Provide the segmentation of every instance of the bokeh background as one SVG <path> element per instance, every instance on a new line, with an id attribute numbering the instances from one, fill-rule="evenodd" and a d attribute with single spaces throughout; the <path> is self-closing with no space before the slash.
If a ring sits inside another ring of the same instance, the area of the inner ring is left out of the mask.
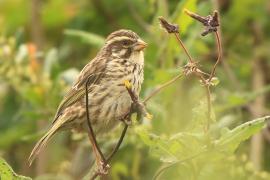
<path id="1" fill-rule="evenodd" d="M 138 33 L 149 45 L 145 52 L 145 80 L 141 94 L 142 98 L 148 95 L 154 88 L 179 74 L 188 60 L 174 37 L 167 34 L 160 28 L 157 17 L 162 16 L 179 25 L 182 39 L 196 61 L 199 61 L 203 70 L 209 73 L 215 61 L 217 52 L 214 35 L 201 37 L 202 26 L 183 13 L 184 7 L 204 16 L 210 14 L 216 8 L 220 13 L 221 27 L 220 32 L 223 49 L 223 58 L 217 69 L 218 85 L 211 88 L 212 94 L 213 120 L 209 131 L 205 131 L 207 105 L 205 91 L 198 79 L 191 76 L 182 78 L 151 99 L 147 105 L 148 111 L 154 116 L 151 121 L 146 120 L 131 127 L 118 153 L 112 160 L 110 173 L 106 179 L 151 179 L 165 164 L 179 162 L 166 169 L 159 179 L 270 179 L 270 135 L 267 127 L 238 146 L 240 142 L 255 132 L 248 131 L 247 137 L 242 137 L 237 142 L 237 149 L 227 146 L 211 149 L 221 136 L 231 129 L 250 120 L 269 114 L 270 83 L 270 2 L 266 0 L 71 0 L 0 0 L 0 156 L 6 160 L 16 173 L 36 179 L 81 179 L 88 173 L 93 162 L 90 146 L 85 134 L 65 132 L 58 133 L 32 166 L 28 168 L 27 159 L 35 143 L 49 127 L 60 101 L 84 65 L 90 61 L 102 46 L 105 38 L 110 32 L 121 28 L 130 29 Z M 119 130 L 98 139 L 104 152 L 110 152 L 120 134 Z M 198 152 L 206 147 L 207 153 Z"/>

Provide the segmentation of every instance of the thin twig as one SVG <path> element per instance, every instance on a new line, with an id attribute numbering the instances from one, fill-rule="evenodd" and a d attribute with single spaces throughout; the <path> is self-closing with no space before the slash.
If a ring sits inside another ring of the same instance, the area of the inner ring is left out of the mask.
<path id="1" fill-rule="evenodd" d="M 202 32 L 202 36 L 204 36 L 210 33 L 215 32 L 216 41 L 218 49 L 218 56 L 210 75 L 206 73 L 205 73 L 198 68 L 198 64 L 194 62 L 193 61 L 189 53 L 185 47 L 179 36 L 178 25 L 172 24 L 168 22 L 163 18 L 159 18 L 162 27 L 169 33 L 174 33 L 175 36 L 188 57 L 189 58 L 189 62 L 185 67 L 184 71 L 185 75 L 189 75 L 189 74 L 193 73 L 199 78 L 206 89 L 207 101 L 207 116 L 208 122 L 207 120 L 206 130 L 208 130 L 210 125 L 211 115 L 211 94 L 210 90 L 211 82 L 212 79 L 215 74 L 216 68 L 221 58 L 221 44 L 219 35 L 217 31 L 217 27 L 219 26 L 218 13 L 219 12 L 215 11 L 214 12 L 212 16 L 211 15 L 204 17 L 196 14 L 187 10 L 184 11 L 188 14 L 188 15 L 202 23 L 205 27 L 205 29 L 203 33 Z M 153 178 L 154 180 L 158 178 L 166 169 L 178 163 L 182 163 L 184 161 L 194 158 L 204 152 L 200 152 L 200 153 L 190 157 L 184 160 L 180 161 L 161 167 L 158 171 Z M 208 75 L 209 77 L 207 80 L 203 75 Z"/>
<path id="2" fill-rule="evenodd" d="M 119 149 L 120 146 L 124 138 L 128 128 L 128 126 L 126 123 L 119 139 L 117 144 L 112 152 L 107 159 L 107 162 L 110 162 L 112 158 Z"/>
<path id="3" fill-rule="evenodd" d="M 118 150 L 119 150 L 120 146 L 121 145 L 127 131 L 128 127 L 128 126 L 129 125 L 125 124 L 124 128 L 118 141 L 114 149 L 107 159 L 106 162 L 109 163 Z M 89 179 L 94 180 L 100 175 L 103 175 L 98 172 L 95 172 L 91 178 Z"/>
<path id="4" fill-rule="evenodd" d="M 210 77 L 210 74 L 202 71 L 203 70 L 197 69 L 197 72 L 207 76 Z"/>
<path id="5" fill-rule="evenodd" d="M 211 104 L 210 81 L 206 80 L 204 76 L 204 75 L 208 75 L 210 74 L 204 72 L 199 69 L 198 64 L 198 63 L 193 61 L 193 59 L 180 38 L 179 33 L 179 28 L 177 24 L 173 24 L 169 22 L 164 18 L 163 17 L 159 17 L 160 23 L 163 28 L 170 34 L 174 34 L 182 49 L 183 49 L 189 60 L 187 64 L 184 68 L 184 74 L 187 75 L 193 73 L 199 78 L 206 89 L 207 101 L 207 119 L 206 130 L 210 129 L 209 128 L 210 123 L 211 119 Z M 212 16 L 203 17 L 187 10 L 184 11 L 193 18 L 199 21 L 204 24 L 207 28 L 205 32 L 207 32 L 205 35 L 211 32 L 216 32 L 217 28 L 219 25 L 218 19 L 218 15 L 217 11 L 214 12 Z M 215 72 L 216 67 L 220 59 L 220 50 L 221 46 L 220 45 L 219 36 L 217 36 L 218 48 L 218 59 L 214 67 L 209 79 L 212 79 L 213 75 Z M 146 100 L 148 100 L 147 97 Z"/>
<path id="6" fill-rule="evenodd" d="M 179 26 L 177 24 L 173 24 L 169 22 L 163 17 L 162 16 L 158 18 L 160 23 L 161 27 L 166 30 L 166 32 L 170 34 L 173 33 L 177 39 L 180 45 L 183 49 L 185 53 L 188 57 L 190 62 L 193 63 L 192 57 L 190 55 L 184 44 L 180 38 L 179 35 Z"/>
<path id="7" fill-rule="evenodd" d="M 143 103 L 145 103 L 154 96 L 158 93 L 163 89 L 173 83 L 177 80 L 183 76 L 183 74 L 180 74 L 174 77 L 174 78 L 163 84 L 159 86 L 148 95 L 143 101 Z"/>
<path id="8" fill-rule="evenodd" d="M 217 45 L 218 52 L 218 56 L 216 62 L 213 67 L 212 72 L 211 70 L 211 74 L 209 78 L 209 82 L 211 82 L 211 80 L 215 74 L 216 70 L 216 68 L 221 59 L 221 43 L 220 38 L 218 32 L 215 32 L 215 37 Z"/>
<path id="9" fill-rule="evenodd" d="M 97 172 L 90 178 L 90 180 L 94 180 L 101 174 Z"/>
<path id="10" fill-rule="evenodd" d="M 89 115 L 89 112 L 88 105 L 89 107 L 88 100 L 89 102 L 88 97 L 88 85 L 91 79 L 90 76 L 87 80 L 87 81 L 85 85 L 85 98 L 86 104 L 85 109 L 86 107 L 87 124 L 89 128 L 90 132 L 90 134 L 94 142 L 94 146 L 97 148 L 98 152 L 102 159 L 103 163 L 106 163 L 106 160 L 101 150 L 98 145 L 93 129 L 93 127 L 92 127 Z"/>
<path id="11" fill-rule="evenodd" d="M 192 58 L 190 54 L 186 48 L 184 44 L 180 38 L 178 33 L 174 33 L 174 34 L 182 48 L 187 56 L 188 56 L 190 63 L 194 63 L 193 62 Z"/>

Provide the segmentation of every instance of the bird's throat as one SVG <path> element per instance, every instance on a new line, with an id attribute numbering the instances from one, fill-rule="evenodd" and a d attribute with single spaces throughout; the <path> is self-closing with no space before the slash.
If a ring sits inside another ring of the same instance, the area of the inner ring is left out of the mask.
<path id="1" fill-rule="evenodd" d="M 135 51 L 131 53 L 129 60 L 130 62 L 135 63 L 139 65 L 144 65 L 144 52 L 142 51 Z"/>

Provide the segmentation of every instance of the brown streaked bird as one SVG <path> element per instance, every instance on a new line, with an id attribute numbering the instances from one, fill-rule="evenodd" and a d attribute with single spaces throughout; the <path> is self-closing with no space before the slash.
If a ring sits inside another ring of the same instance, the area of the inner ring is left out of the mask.
<path id="1" fill-rule="evenodd" d="M 147 45 L 137 34 L 129 30 L 119 30 L 110 34 L 107 38 L 104 45 L 93 60 L 90 61 L 81 71 L 75 83 L 66 95 L 60 104 L 57 111 L 51 127 L 48 131 L 37 143 L 31 153 L 29 159 L 30 166 L 33 161 L 55 133 L 61 130 L 72 129 L 76 129 L 88 131 L 86 112 L 85 91 L 85 84 L 89 77 L 88 98 L 89 117 L 95 133 L 97 136 L 110 131 L 121 122 L 120 120 L 131 108 L 132 101 L 124 85 L 124 81 L 128 80 L 131 83 L 133 92 L 137 95 L 139 94 L 144 77 L 144 53 L 143 51 Z M 93 140 L 90 138 L 97 160 L 100 159 L 96 149 L 93 145 Z"/>

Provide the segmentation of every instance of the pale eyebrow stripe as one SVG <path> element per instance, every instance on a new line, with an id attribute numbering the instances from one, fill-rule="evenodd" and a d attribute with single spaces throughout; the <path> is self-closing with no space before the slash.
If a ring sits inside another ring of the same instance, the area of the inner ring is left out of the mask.
<path id="1" fill-rule="evenodd" d="M 133 39 L 128 37 L 115 37 L 113 38 L 106 43 L 108 44 L 112 44 L 110 43 L 115 42 L 125 40 L 129 40 L 133 41 Z"/>

